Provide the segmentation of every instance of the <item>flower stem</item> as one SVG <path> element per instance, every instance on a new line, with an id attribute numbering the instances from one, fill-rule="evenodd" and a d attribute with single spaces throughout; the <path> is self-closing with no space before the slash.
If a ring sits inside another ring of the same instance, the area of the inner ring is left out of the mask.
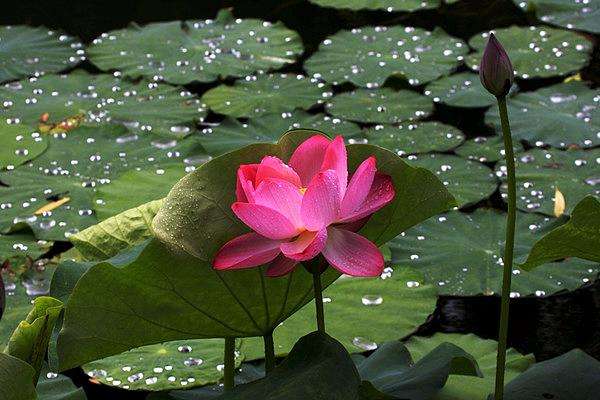
<path id="1" fill-rule="evenodd" d="M 267 375 L 274 369 L 275 365 L 275 357 L 274 346 L 273 335 L 271 331 L 263 336 L 264 342 L 265 367 L 265 371 Z"/>
<path id="2" fill-rule="evenodd" d="M 225 337 L 224 360 L 224 387 L 225 391 L 233 389 L 234 385 L 234 379 L 235 357 L 235 337 Z"/>
<path id="3" fill-rule="evenodd" d="M 322 291 L 321 276 L 321 272 L 317 270 L 312 271 L 313 277 L 314 296 L 315 298 L 316 313 L 317 327 L 319 332 L 325 333 L 325 326 L 323 304 Z"/>
<path id="4" fill-rule="evenodd" d="M 497 97 L 504 142 L 505 156 L 507 171 L 508 199 L 508 212 L 507 216 L 505 248 L 503 259 L 504 264 L 502 289 L 499 333 L 495 385 L 494 400 L 503 400 L 503 395 L 508 329 L 509 309 L 511 278 L 513 266 L 513 256 L 516 216 L 516 195 L 515 168 L 512 138 L 508 118 L 508 114 L 506 104 L 506 97 Z"/>

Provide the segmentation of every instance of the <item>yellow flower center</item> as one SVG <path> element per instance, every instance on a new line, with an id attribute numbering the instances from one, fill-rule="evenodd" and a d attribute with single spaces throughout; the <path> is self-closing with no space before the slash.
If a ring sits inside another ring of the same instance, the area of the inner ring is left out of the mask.
<path id="1" fill-rule="evenodd" d="M 299 188 L 300 193 L 303 195 L 304 195 L 307 189 L 306 187 L 301 187 L 303 188 Z"/>

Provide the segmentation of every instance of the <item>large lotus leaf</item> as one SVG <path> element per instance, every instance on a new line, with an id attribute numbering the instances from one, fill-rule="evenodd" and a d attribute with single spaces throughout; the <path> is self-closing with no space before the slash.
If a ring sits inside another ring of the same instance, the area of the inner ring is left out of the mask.
<path id="1" fill-rule="evenodd" d="M 32 299 L 28 296 L 24 287 L 18 282 L 9 282 L 3 273 L 4 286 L 6 295 L 5 302 L 5 306 L 0 324 L 0 349 L 4 349 L 7 344 L 10 337 L 21 321 L 25 319 L 32 307 Z"/>
<path id="2" fill-rule="evenodd" d="M 146 240 L 152 236 L 151 228 L 152 220 L 158 210 L 162 205 L 162 199 L 145 203 L 120 213 L 69 237 L 70 240 L 85 260 L 96 261 L 105 260 L 116 255 L 122 251 L 139 244 Z"/>
<path id="3" fill-rule="evenodd" d="M 415 92 L 408 90 L 395 91 L 387 88 L 382 88 L 376 90 L 360 89 L 350 92 L 346 92 L 338 95 L 329 100 L 326 106 L 327 111 L 331 114 L 337 117 L 353 121 L 379 123 L 398 123 L 406 121 L 411 121 L 429 115 L 433 110 L 433 105 L 429 99 Z"/>
<path id="4" fill-rule="evenodd" d="M 92 199 L 93 193 L 91 188 L 84 187 L 80 180 L 67 176 L 49 176 L 39 173 L 31 168 L 22 167 L 8 172 L 0 173 L 0 180 L 5 186 L 0 185 L 0 194 L 4 207 L 0 207 L 0 229 L 6 231 L 16 224 L 26 224 L 31 228 L 38 239 L 55 240 L 62 240 L 84 228 L 95 223 L 96 219 L 92 211 Z M 44 206 L 53 208 L 47 211 L 40 210 Z"/>
<path id="5" fill-rule="evenodd" d="M 91 75 L 82 71 L 76 71 L 67 75 L 52 75 L 39 78 L 10 83 L 0 88 L 0 95 L 5 101 L 5 107 L 0 109 L 0 116 L 12 123 L 19 123 L 45 130 L 61 131 L 60 122 L 69 122 L 73 125 L 82 124 L 96 125 L 100 123 L 109 122 L 122 124 L 139 134 L 151 132 L 171 136 L 180 136 L 191 132 L 195 121 L 202 120 L 206 113 L 199 100 L 186 90 L 161 83 L 142 81 L 138 83 L 132 83 L 110 75 Z"/>
<path id="6" fill-rule="evenodd" d="M 483 377 L 463 375 L 450 375 L 445 385 L 433 399 L 438 400 L 481 400 L 486 398 L 493 390 L 495 374 L 497 347 L 497 342 L 480 338 L 472 334 L 449 334 L 437 333 L 429 338 L 414 336 L 405 343 L 410 353 L 417 362 L 427 356 L 430 352 L 441 344 L 446 342 L 456 345 L 475 358 Z M 509 382 L 533 364 L 534 360 L 532 355 L 523 355 L 512 349 L 507 350 L 505 377 L 505 382 Z"/>
<path id="7" fill-rule="evenodd" d="M 10 235 L 0 235 L 0 264 L 6 262 L 14 269 L 18 269 L 25 264 L 28 259 L 36 259 L 50 248 L 49 242 L 36 240 L 34 236 L 29 232 L 24 231 L 8 234 Z"/>
<path id="8" fill-rule="evenodd" d="M 47 365 L 44 366 L 36 387 L 37 391 L 37 400 L 86 400 L 87 398 L 83 388 L 77 387 L 70 378 L 64 375 L 53 372 L 48 369 Z"/>
<path id="9" fill-rule="evenodd" d="M 593 46 L 585 37 L 568 31 L 541 26 L 535 26 L 525 27 L 513 26 L 508 28 L 497 29 L 494 32 L 498 39 L 504 46 L 510 58 L 515 71 L 515 75 L 524 79 L 564 75 L 580 69 L 587 64 L 589 55 Z M 469 45 L 478 51 L 465 57 L 466 61 L 471 68 L 477 70 L 481 60 L 481 56 L 488 40 L 489 33 L 485 32 L 474 36 L 469 42 Z"/>
<path id="10" fill-rule="evenodd" d="M 476 107 L 486 107 L 496 103 L 495 97 L 488 93 L 481 84 L 478 75 L 468 72 L 464 72 L 439 79 L 428 84 L 425 91 L 425 95 L 429 96 L 437 103 L 442 103 L 456 107 L 465 107 L 469 108 Z"/>
<path id="11" fill-rule="evenodd" d="M 502 136 L 493 136 L 491 137 L 479 136 L 467 141 L 462 145 L 454 150 L 456 154 L 462 157 L 483 162 L 495 162 L 504 158 L 505 154 L 504 149 L 504 144 Z M 513 144 L 513 150 L 515 154 L 523 151 L 523 147 L 520 143 L 515 141 Z"/>
<path id="12" fill-rule="evenodd" d="M 248 76 L 242 80 L 238 80 L 232 85 L 221 85 L 209 90 L 203 95 L 202 100 L 209 108 L 215 112 L 235 117 L 255 117 L 270 113 L 278 114 L 291 112 L 297 108 L 308 109 L 312 106 L 321 102 L 331 94 L 325 91 L 323 84 L 302 75 L 288 74 L 260 74 Z"/>
<path id="13" fill-rule="evenodd" d="M 592 196 L 587 196 L 573 208 L 571 219 L 566 223 L 553 230 L 535 243 L 526 261 L 520 267 L 526 270 L 530 270 L 541 264 L 570 257 L 576 257 L 600 263 L 600 201 Z"/>
<path id="14" fill-rule="evenodd" d="M 85 59 L 84 51 L 81 44 L 70 36 L 41 27 L 15 26 L 0 26 L 0 82 L 13 80 L 32 75 L 38 76 L 47 73 L 57 72 L 73 66 Z"/>
<path id="15" fill-rule="evenodd" d="M 467 160 L 451 155 L 433 153 L 407 157 L 410 164 L 425 168 L 435 173 L 455 198 L 460 207 L 475 203 L 490 196 L 497 189 L 498 183 L 491 169 L 477 161 Z"/>
<path id="16" fill-rule="evenodd" d="M 244 76 L 259 70 L 273 69 L 294 62 L 303 49 L 300 38 L 295 32 L 288 29 L 280 22 L 274 24 L 256 19 L 235 19 L 229 10 L 221 10 L 215 20 L 155 23 L 140 27 L 136 25 L 129 28 L 110 32 L 97 38 L 88 50 L 91 61 L 101 69 L 106 70 L 118 69 L 128 76 L 135 77 L 143 76 L 156 79 L 163 79 L 172 83 L 183 84 L 195 81 L 207 82 L 230 76 Z"/>
<path id="17" fill-rule="evenodd" d="M 468 295 L 483 293 L 488 294 L 499 293 L 502 283 L 504 235 L 506 215 L 495 210 L 479 209 L 470 214 L 464 214 L 457 211 L 433 218 L 399 236 L 390 243 L 392 251 L 392 261 L 402 266 L 408 265 L 422 272 L 429 281 L 437 285 L 439 291 L 445 294 Z M 600 266 L 574 260 L 545 265 L 530 272 L 522 272 L 517 269 L 513 270 L 511 291 L 513 297 L 535 293 L 541 295 L 565 289 L 574 289 L 591 279 L 600 271 Z M 549 218 L 527 213 L 518 213 L 517 220 L 515 255 L 516 261 L 524 259 L 534 242 L 544 235 L 545 231 L 554 227 L 555 221 Z"/>
<path id="18" fill-rule="evenodd" d="M 584 83 L 575 81 L 547 87 L 533 92 L 520 93 L 508 99 L 508 111 L 513 137 L 539 146 L 546 144 L 562 148 L 574 145 L 581 147 L 590 147 L 600 145 L 600 138 L 597 133 L 600 129 L 600 90 L 589 89 Z M 486 113 L 486 123 L 493 125 L 497 132 L 502 132 L 497 107 L 493 107 Z"/>
<path id="19" fill-rule="evenodd" d="M 276 143 L 281 137 L 283 132 L 293 129 L 316 129 L 330 136 L 341 135 L 349 139 L 361 136 L 361 128 L 354 123 L 324 114 L 309 114 L 301 110 L 277 114 L 267 114 L 263 116 L 251 119 L 244 123 L 232 118 L 226 118 L 218 125 L 204 128 L 198 139 L 208 153 L 213 157 L 255 143 Z"/>
<path id="20" fill-rule="evenodd" d="M 266 154 L 276 156 L 287 162 L 297 146 L 309 137 L 321 133 L 317 131 L 295 130 L 284 135 L 278 144 L 261 144 L 251 145 L 216 158 L 187 175 L 176 184 L 167 197 L 163 206 L 153 221 L 154 232 L 160 238 L 181 248 L 201 259 L 210 262 L 214 255 L 223 244 L 237 235 L 247 232 L 247 228 L 233 215 L 228 206 L 234 202 L 237 167 L 242 164 L 258 163 Z M 368 145 L 349 145 L 348 150 L 349 170 L 353 172 L 357 165 L 371 155 L 376 157 L 379 171 L 392 177 L 396 193 L 395 200 L 371 217 L 361 233 L 379 245 L 383 244 L 405 229 L 453 206 L 454 200 L 441 183 L 433 174 L 421 168 L 412 168 L 393 153 L 379 147 Z"/>
<path id="21" fill-rule="evenodd" d="M 360 10 L 368 9 L 369 10 L 384 10 L 388 12 L 409 11 L 413 11 L 421 9 L 430 9 L 439 7 L 444 0 L 310 0 L 311 2 L 324 7 L 329 7 L 341 9 Z"/>
<path id="22" fill-rule="evenodd" d="M 0 352 L 0 398 L 4 400 L 31 400 L 36 398 L 35 381 L 35 371 L 30 365 L 16 357 Z"/>
<path id="23" fill-rule="evenodd" d="M 549 215 L 554 215 L 554 197 L 557 189 L 561 192 L 566 202 L 565 212 L 569 214 L 577 203 L 583 199 L 587 194 L 600 195 L 600 172 L 598 168 L 599 163 L 600 151 L 596 149 L 587 151 L 571 150 L 567 151 L 534 149 L 516 156 L 517 207 L 525 211 L 543 213 Z M 496 173 L 502 180 L 506 180 L 506 167 L 503 163 L 496 166 Z M 500 186 L 506 200 L 506 183 Z"/>
<path id="24" fill-rule="evenodd" d="M 216 383 L 223 377 L 224 339 L 196 339 L 184 341 L 176 341 L 146 346 L 86 364 L 82 367 L 88 375 L 107 385 L 133 390 L 145 390 L 156 391 L 185 388 Z M 239 366 L 243 358 L 236 349 L 235 366 Z"/>
<path id="25" fill-rule="evenodd" d="M 33 132 L 32 129 L 18 125 L 10 125 L 3 121 L 0 121 L 0 141 L 3 145 L 0 149 L 0 170 L 5 169 L 12 169 L 34 158 L 43 152 L 46 148 L 47 144 L 43 137 L 37 132 Z"/>
<path id="26" fill-rule="evenodd" d="M 442 343 L 420 359 L 417 363 L 414 363 L 406 346 L 399 341 L 392 341 L 385 344 L 368 357 L 358 362 L 357 367 L 363 383 L 363 390 L 367 393 L 371 393 L 376 398 L 390 396 L 395 399 L 427 400 L 432 398 L 445 384 L 450 374 L 477 376 L 482 377 L 476 362 L 472 356 L 459 347 L 451 343 Z"/>
<path id="27" fill-rule="evenodd" d="M 546 23 L 571 29 L 600 33 L 600 25 L 598 21 L 600 17 L 600 5 L 598 2 L 586 0 L 581 1 L 563 0 L 513 0 L 515 4 L 527 11 L 532 10 L 540 20 Z"/>
<path id="28" fill-rule="evenodd" d="M 326 329 L 329 334 L 341 343 L 352 354 L 376 349 L 378 345 L 408 335 L 421 325 L 434 310 L 437 298 L 437 290 L 430 285 L 424 284 L 422 274 L 407 269 L 387 267 L 380 278 L 367 279 L 346 277 L 339 279 L 324 291 L 324 306 Z M 274 333 L 275 351 L 277 355 L 286 355 L 299 337 L 315 329 L 314 310 L 314 303 L 310 302 L 275 329 Z M 255 338 L 244 338 L 241 350 L 248 360 L 263 358 L 262 341 Z"/>
<path id="29" fill-rule="evenodd" d="M 438 151 L 447 151 L 460 145 L 464 140 L 464 135 L 461 131 L 454 127 L 433 121 L 431 122 L 425 122 L 407 123 L 400 125 L 377 125 L 374 127 L 366 130 L 364 134 L 369 144 L 371 144 L 383 147 L 400 155 Z"/>
<path id="30" fill-rule="evenodd" d="M 305 68 L 312 76 L 321 78 L 333 84 L 338 84 L 349 81 L 357 85 L 372 88 L 379 87 L 391 76 L 403 77 L 412 85 L 420 85 L 447 74 L 456 67 L 468 51 L 468 46 L 463 42 L 448 35 L 439 28 L 431 32 L 419 28 L 398 26 L 388 27 L 387 26 L 356 28 L 349 31 L 344 30 L 324 40 L 315 54 L 305 62 Z"/>
<path id="31" fill-rule="evenodd" d="M 600 386 L 600 362 L 579 349 L 573 349 L 567 353 L 552 359 L 537 363 L 514 379 L 505 387 L 504 398 L 510 400 L 551 399 L 560 400 L 591 400 L 597 397 Z"/>
<path id="32" fill-rule="evenodd" d="M 360 378 L 353 361 L 342 345 L 326 334 L 318 332 L 314 332 L 301 338 L 294 346 L 287 358 L 268 375 L 264 378 L 247 384 L 238 386 L 218 398 L 222 400 L 242 400 L 253 399 L 276 400 L 303 400 L 307 399 L 324 400 L 358 400 L 358 391 L 360 383 Z"/>

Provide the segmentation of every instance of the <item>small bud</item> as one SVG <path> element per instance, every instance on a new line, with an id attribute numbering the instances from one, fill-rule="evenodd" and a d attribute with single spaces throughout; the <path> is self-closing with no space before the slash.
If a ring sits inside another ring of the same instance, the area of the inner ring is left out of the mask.
<path id="1" fill-rule="evenodd" d="M 514 71 L 510 60 L 506 52 L 500 43 L 496 38 L 493 33 L 491 33 L 480 64 L 479 73 L 480 79 L 482 84 L 490 93 L 499 98 L 507 95 L 514 81 Z"/>

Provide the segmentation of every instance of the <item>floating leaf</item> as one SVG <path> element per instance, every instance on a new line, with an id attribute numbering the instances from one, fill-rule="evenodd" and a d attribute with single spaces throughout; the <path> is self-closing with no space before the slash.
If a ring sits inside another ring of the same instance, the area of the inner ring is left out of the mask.
<path id="1" fill-rule="evenodd" d="M 399 236 L 390 243 L 392 251 L 392 261 L 401 266 L 411 266 L 424 274 L 428 281 L 436 285 L 443 294 L 470 295 L 482 293 L 487 294 L 499 293 L 502 284 L 504 235 L 504 227 L 506 223 L 506 215 L 493 210 L 479 209 L 470 214 L 465 214 L 456 211 L 429 220 Z M 600 269 L 598 265 L 591 266 L 587 263 L 574 261 L 565 261 L 544 266 L 527 273 L 514 269 L 512 279 L 513 297 L 535 293 L 542 295 L 565 289 L 574 289 L 593 278 Z M 545 230 L 554 226 L 554 220 L 537 215 L 525 213 L 518 213 L 517 218 L 515 257 L 517 261 L 525 257 L 533 243 L 541 237 Z"/>
<path id="2" fill-rule="evenodd" d="M 587 400 L 595 398 L 599 386 L 600 362 L 579 349 L 574 349 L 558 357 L 535 364 L 511 381 L 505 388 L 504 399 L 509 400 L 552 399 Z"/>
<path id="3" fill-rule="evenodd" d="M 46 241 L 37 241 L 31 233 L 27 232 L 17 232 L 6 235 L 0 235 L 0 265 L 6 261 L 14 267 L 18 268 L 24 264 L 27 259 L 36 259 L 41 255 L 47 251 L 50 246 Z"/>
<path id="4" fill-rule="evenodd" d="M 480 338 L 472 334 L 449 334 L 437 333 L 431 337 L 427 338 L 414 336 L 405 343 L 415 361 L 421 360 L 434 349 L 442 343 L 452 343 L 474 357 L 483 375 L 483 379 L 477 376 L 457 375 L 450 375 L 445 385 L 433 399 L 440 400 L 481 400 L 486 398 L 489 393 L 493 392 L 496 364 L 497 342 Z M 509 382 L 532 365 L 534 360 L 532 355 L 522 355 L 513 349 L 509 349 L 506 356 L 505 382 Z"/>
<path id="5" fill-rule="evenodd" d="M 507 28 L 498 29 L 493 32 L 504 45 L 506 50 L 510 57 L 516 76 L 524 79 L 533 78 L 548 77 L 567 74 L 580 69 L 585 66 L 592 48 L 592 43 L 583 36 L 568 31 L 541 26 L 535 26 L 525 27 L 514 26 Z M 480 63 L 482 53 L 490 33 L 485 32 L 474 36 L 469 42 L 469 45 L 478 51 L 467 56 L 466 61 L 471 68 L 477 70 Z"/>
<path id="6" fill-rule="evenodd" d="M 388 12 L 409 11 L 413 11 L 423 9 L 427 9 L 438 8 L 441 4 L 443 0 L 310 0 L 311 2 L 324 7 L 330 7 L 339 9 L 362 10 L 384 10 Z"/>
<path id="7" fill-rule="evenodd" d="M 93 45 L 89 48 L 90 60 L 102 70 L 119 69 L 124 75 L 136 78 L 142 76 L 155 79 L 161 79 L 178 84 L 186 84 L 194 81 L 207 82 L 231 76 L 244 76 L 259 70 L 275 69 L 295 61 L 303 50 L 300 37 L 279 22 L 274 24 L 256 19 L 235 19 L 229 10 L 221 10 L 214 20 L 154 23 L 141 27 L 134 25 L 129 28 L 106 33 L 94 40 Z"/>
<path id="8" fill-rule="evenodd" d="M 69 377 L 50 371 L 45 364 L 37 384 L 37 400 L 86 400 L 87 398 L 83 388 L 78 387 L 73 383 Z"/>
<path id="9" fill-rule="evenodd" d="M 554 201 L 553 196 L 558 186 L 566 202 L 566 213 L 570 214 L 574 206 L 588 194 L 600 195 L 600 174 L 598 170 L 600 151 L 595 149 L 588 151 L 573 150 L 567 151 L 534 149 L 525 153 L 519 154 L 516 159 L 517 207 L 525 211 L 543 213 L 549 215 L 554 215 Z M 496 175 L 506 181 L 506 168 L 504 164 L 496 165 Z M 501 189 L 504 199 L 506 199 L 506 184 L 502 184 Z"/>
<path id="10" fill-rule="evenodd" d="M 464 141 L 464 136 L 462 132 L 454 127 L 437 122 L 418 122 L 392 126 L 388 125 L 378 125 L 365 131 L 365 135 L 369 143 L 375 145 L 383 147 L 400 155 L 429 152 L 434 151 L 446 151 L 456 147 Z"/>
<path id="11" fill-rule="evenodd" d="M 95 125 L 106 122 L 118 123 L 126 126 L 138 134 L 151 132 L 171 136 L 181 136 L 191 132 L 195 121 L 202 120 L 206 113 L 199 100 L 188 91 L 161 83 L 141 81 L 135 84 L 110 75 L 91 75 L 82 71 L 76 71 L 67 75 L 51 75 L 39 78 L 9 83 L 0 88 L 0 96 L 5 100 L 5 107 L 0 110 L 0 116 L 10 123 L 21 124 L 57 133 L 68 131 L 82 123 Z"/>
<path id="12" fill-rule="evenodd" d="M 502 136 L 494 136 L 490 137 L 480 136 L 465 142 L 459 147 L 455 149 L 455 153 L 462 157 L 481 162 L 495 162 L 504 158 L 504 144 Z M 515 154 L 523 151 L 523 147 L 519 142 L 513 142 L 513 150 Z"/>
<path id="13" fill-rule="evenodd" d="M 197 339 L 185 341 L 177 341 L 141 347 L 127 352 L 89 363 L 83 366 L 85 372 L 91 377 L 105 384 L 125 389 L 157 391 L 184 388 L 209 384 L 218 382 L 223 376 L 224 339 Z M 237 368 L 242 360 L 236 349 L 235 364 Z"/>
<path id="14" fill-rule="evenodd" d="M 413 156 L 408 157 L 409 163 L 433 171 L 456 199 L 460 207 L 477 202 L 488 197 L 497 189 L 498 183 L 492 171 L 486 166 L 476 161 L 466 160 L 455 156 L 442 154 L 425 154 L 421 155 Z"/>
<path id="15" fill-rule="evenodd" d="M 386 123 L 398 123 L 424 117 L 428 115 L 434 110 L 431 101 L 425 97 L 415 92 L 408 90 L 396 91 L 386 88 L 376 90 L 360 89 L 350 92 L 341 93 L 328 101 L 326 108 L 329 113 L 340 118 L 355 121 L 363 122 Z"/>
<path id="16" fill-rule="evenodd" d="M 10 125 L 0 120 L 0 139 L 2 146 L 0 149 L 0 169 L 12 169 L 34 158 L 46 150 L 47 144 L 38 132 L 34 132 L 29 128 L 21 126 Z"/>
<path id="17" fill-rule="evenodd" d="M 312 75 L 333 84 L 338 84 L 349 81 L 357 85 L 372 88 L 379 87 L 391 76 L 398 76 L 406 79 L 412 85 L 419 85 L 447 74 L 456 67 L 468 51 L 468 47 L 465 43 L 446 34 L 440 28 L 431 32 L 419 28 L 398 26 L 390 27 L 372 27 L 356 28 L 350 31 L 341 31 L 323 41 L 318 51 L 305 62 L 305 69 Z"/>
<path id="18" fill-rule="evenodd" d="M 85 55 L 82 44 L 70 36 L 41 27 L 15 26 L 0 26 L 0 82 L 13 80 L 32 75 L 37 76 L 60 71 L 72 67 L 85 59 Z"/>
<path id="19" fill-rule="evenodd" d="M 574 207 L 570 221 L 556 228 L 535 243 L 526 261 L 520 267 L 525 270 L 530 270 L 541 264 L 570 257 L 576 257 L 600 263 L 600 201 L 592 196 L 587 196 Z"/>
<path id="20" fill-rule="evenodd" d="M 235 117 L 255 117 L 270 113 L 277 114 L 291 112 L 298 108 L 308 109 L 312 106 L 321 102 L 331 94 L 324 91 L 323 85 L 302 75 L 284 74 L 260 74 L 248 76 L 243 80 L 236 81 L 233 85 L 221 85 L 209 90 L 203 95 L 202 100 L 209 108 L 215 112 Z"/>
<path id="21" fill-rule="evenodd" d="M 471 73 L 465 72 L 441 78 L 428 84 L 425 91 L 425 95 L 429 96 L 437 103 L 442 103 L 456 107 L 486 107 L 496 103 L 495 98 L 482 87 L 478 75 Z"/>
<path id="22" fill-rule="evenodd" d="M 3 275 L 4 285 L 6 296 L 6 301 L 0 325 L 0 349 L 4 350 L 10 337 L 21 321 L 25 319 L 32 307 L 32 299 L 28 296 L 26 291 L 20 282 L 10 281 Z"/>
<path id="23" fill-rule="evenodd" d="M 599 105 L 600 99 L 600 91 L 589 89 L 583 82 L 576 82 L 564 83 L 540 89 L 534 92 L 527 92 L 518 94 L 507 101 L 512 133 L 514 138 L 527 141 L 538 146 L 546 144 L 562 148 L 574 145 L 581 147 L 591 147 L 600 144 L 598 133 L 600 129 Z M 501 131 L 500 121 L 497 108 L 492 107 L 486 115 L 486 123 L 493 125 L 497 131 Z"/>
<path id="24" fill-rule="evenodd" d="M 4 400 L 30 400 L 36 398 L 36 392 L 34 384 L 35 380 L 35 371 L 30 365 L 16 357 L 0 352 L 0 397 Z"/>
<path id="25" fill-rule="evenodd" d="M 597 23 L 600 16 L 600 8 L 599 3 L 592 1 L 554 0 L 513 0 L 515 4 L 525 10 L 532 10 L 540 20 L 546 23 L 567 28 L 597 33 L 600 33 L 600 24 Z"/>
<path id="26" fill-rule="evenodd" d="M 283 132 L 293 129 L 316 129 L 331 137 L 342 135 L 347 138 L 355 138 L 361 136 L 361 129 L 357 124 L 323 114 L 312 115 L 300 110 L 278 114 L 267 114 L 257 118 L 253 118 L 244 123 L 231 118 L 225 118 L 218 126 L 204 128 L 201 135 L 197 136 L 199 141 L 210 155 L 215 156 L 255 143 L 276 143 L 281 137 Z"/>

